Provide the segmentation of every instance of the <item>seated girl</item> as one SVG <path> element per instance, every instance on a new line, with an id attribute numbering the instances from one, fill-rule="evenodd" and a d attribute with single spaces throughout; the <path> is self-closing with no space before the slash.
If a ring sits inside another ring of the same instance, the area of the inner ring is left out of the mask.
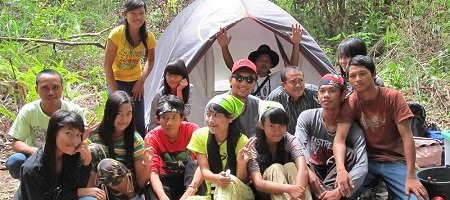
<path id="1" fill-rule="evenodd" d="M 310 191 L 306 188 L 308 184 L 308 174 L 306 162 L 303 155 L 304 148 L 296 137 L 286 132 L 286 128 L 289 118 L 282 105 L 277 102 L 269 101 L 261 101 L 259 106 L 260 120 L 260 127 L 258 127 L 255 135 L 256 141 L 254 146 L 255 154 L 249 162 L 248 169 L 252 181 L 261 199 L 311 199 Z"/>
<path id="2" fill-rule="evenodd" d="M 187 199 L 209 199 L 211 194 L 212 199 L 223 199 L 227 200 L 236 199 L 255 199 L 251 188 L 245 183 L 248 182 L 247 165 L 249 158 L 247 154 L 252 141 L 248 141 L 247 137 L 242 134 L 242 128 L 238 117 L 241 113 L 244 105 L 242 101 L 228 94 L 224 94 L 217 96 L 210 100 L 206 106 L 206 117 L 205 121 L 208 126 L 195 131 L 187 148 L 194 152 L 197 158 L 202 175 L 206 182 L 208 188 L 207 197 L 193 196 Z"/>
<path id="3" fill-rule="evenodd" d="M 92 135 L 84 142 L 89 145 L 92 156 L 92 169 L 91 178 L 88 185 L 92 186 L 98 183 L 106 191 L 109 199 L 139 199 L 138 195 L 142 192 L 142 190 L 148 183 L 150 176 L 150 166 L 152 159 L 152 152 L 151 148 L 145 148 L 144 141 L 140 135 L 135 130 L 133 120 L 133 100 L 123 91 L 114 91 L 108 98 L 105 105 L 104 116 L 97 130 L 94 130 Z"/>
<path id="4" fill-rule="evenodd" d="M 148 130 L 151 130 L 160 124 L 156 117 L 155 113 L 158 106 L 158 102 L 162 96 L 171 94 L 176 96 L 180 98 L 183 102 L 185 107 L 183 113 L 185 119 L 190 113 L 193 88 L 193 84 L 190 84 L 187 70 L 184 61 L 180 59 L 175 59 L 168 63 L 164 71 L 163 76 L 163 85 L 157 92 L 152 102 L 150 112 L 148 117 L 149 119 Z"/>
<path id="5" fill-rule="evenodd" d="M 86 188 L 89 179 L 90 171 L 91 155 L 86 145 L 82 143 L 82 138 L 84 130 L 84 125 L 82 117 L 76 113 L 64 110 L 58 110 L 51 116 L 46 134 L 45 146 L 39 150 L 29 158 L 25 162 L 22 167 L 22 174 L 20 186 L 14 197 L 15 200 L 23 200 L 34 199 L 38 200 L 49 199 L 65 199 L 70 200 L 83 198 L 84 199 L 105 199 L 105 193 L 100 189 L 94 187 L 90 188 Z"/>

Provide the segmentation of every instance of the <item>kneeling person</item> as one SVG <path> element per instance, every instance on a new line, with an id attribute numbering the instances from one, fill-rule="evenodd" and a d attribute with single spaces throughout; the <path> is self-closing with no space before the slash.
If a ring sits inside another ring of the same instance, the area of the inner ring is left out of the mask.
<path id="1" fill-rule="evenodd" d="M 184 105 L 182 100 L 173 95 L 170 95 L 161 97 L 156 111 L 156 115 L 160 125 L 147 133 L 145 141 L 147 147 L 153 147 L 153 161 L 151 165 L 150 181 L 154 192 L 158 199 L 183 199 L 196 193 L 202 181 L 201 174 L 197 162 L 193 160 L 191 151 L 186 148 L 194 131 L 200 127 L 197 124 L 183 121 Z"/>

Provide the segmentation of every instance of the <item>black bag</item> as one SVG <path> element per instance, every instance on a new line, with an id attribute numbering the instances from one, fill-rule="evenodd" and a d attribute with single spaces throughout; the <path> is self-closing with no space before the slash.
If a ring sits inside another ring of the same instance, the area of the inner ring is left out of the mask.
<path id="1" fill-rule="evenodd" d="M 427 131 L 426 116 L 426 112 L 423 106 L 419 104 L 415 103 L 408 103 L 408 105 L 410 109 L 414 115 L 411 120 L 411 127 L 413 135 L 413 136 L 422 137 L 424 136 L 426 131 Z"/>

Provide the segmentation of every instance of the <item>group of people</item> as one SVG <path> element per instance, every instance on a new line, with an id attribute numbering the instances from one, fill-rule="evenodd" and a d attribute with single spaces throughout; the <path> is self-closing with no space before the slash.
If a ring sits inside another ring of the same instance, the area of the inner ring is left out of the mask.
<path id="1" fill-rule="evenodd" d="M 415 157 L 414 143 L 409 123 L 412 114 L 400 92 L 383 87 L 381 79 L 377 77 L 373 60 L 368 56 L 364 42 L 358 38 L 350 38 L 342 41 L 338 48 L 338 60 L 342 76 L 334 74 L 323 75 L 317 86 L 305 84 L 303 71 L 298 67 L 299 49 L 303 30 L 297 25 L 293 25 L 290 37 L 293 48 L 291 58 L 279 72 L 269 71 L 279 63 L 278 54 L 267 45 L 262 45 L 246 57 L 234 62 L 228 48 L 231 38 L 223 28 L 215 35 L 221 47 L 224 60 L 231 73 L 229 77 L 230 91 L 213 97 L 205 107 L 204 115 L 205 128 L 189 121 L 193 86 L 190 82 L 184 61 L 179 58 L 168 63 L 164 71 L 163 84 L 152 101 L 149 121 L 145 123 L 143 103 L 144 96 L 143 83 L 153 67 L 156 42 L 153 34 L 146 30 L 145 21 L 146 6 L 142 0 L 127 0 L 125 5 L 122 24 L 111 31 L 107 41 L 104 64 L 108 94 L 102 119 L 98 127 L 87 124 L 81 107 L 62 99 L 63 77 L 56 71 L 47 68 L 36 75 L 36 89 L 40 99 L 25 105 L 20 111 L 8 134 L 13 137 L 12 148 L 15 153 L 9 157 L 6 164 L 12 176 L 22 182 L 13 199 L 142 199 L 260 199 L 356 199 L 377 181 L 384 181 L 393 199 L 427 199 L 427 191 L 416 178 L 414 169 Z M 141 66 L 142 56 L 145 64 Z"/>

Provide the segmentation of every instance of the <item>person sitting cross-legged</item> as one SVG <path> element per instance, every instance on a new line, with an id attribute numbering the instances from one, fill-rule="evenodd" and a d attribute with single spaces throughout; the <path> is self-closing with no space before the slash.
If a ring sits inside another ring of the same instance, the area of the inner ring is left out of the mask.
<path id="1" fill-rule="evenodd" d="M 150 131 L 146 134 L 145 141 L 147 147 L 153 147 L 153 160 L 151 165 L 150 180 L 154 196 L 156 195 L 159 200 L 172 199 L 184 199 L 197 193 L 202 195 L 205 190 L 197 191 L 203 181 L 200 170 L 197 163 L 193 158 L 191 151 L 186 148 L 191 139 L 193 132 L 199 128 L 197 124 L 189 122 L 183 121 L 185 107 L 183 101 L 179 98 L 173 95 L 165 95 L 160 98 L 158 106 L 156 109 L 156 118 L 160 125 Z"/>
<path id="2" fill-rule="evenodd" d="M 257 199 L 278 199 L 282 200 L 293 199 L 297 199 L 308 200 L 312 198 L 308 188 L 308 171 L 305 159 L 303 155 L 304 149 L 298 139 L 294 136 L 286 132 L 287 126 L 289 119 L 287 114 L 284 110 L 283 106 L 277 102 L 269 101 L 260 101 L 260 127 L 258 127 L 255 137 L 249 138 L 256 141 L 253 146 L 253 150 L 254 154 L 248 164 L 248 170 L 252 181 L 260 197 Z"/>

